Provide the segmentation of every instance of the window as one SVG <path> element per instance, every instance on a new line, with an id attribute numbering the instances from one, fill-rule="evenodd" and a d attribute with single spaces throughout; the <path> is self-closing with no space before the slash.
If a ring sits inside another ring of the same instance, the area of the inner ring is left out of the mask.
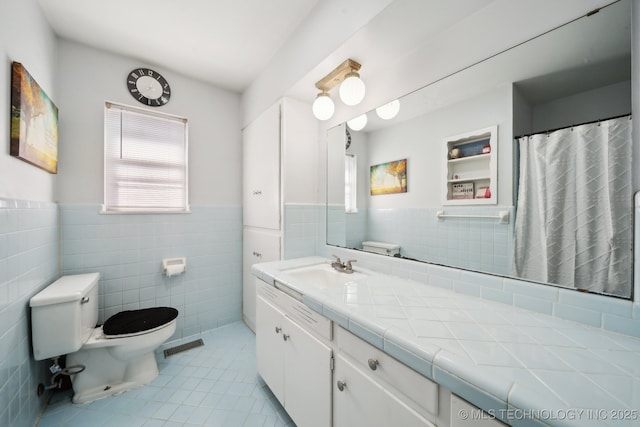
<path id="1" fill-rule="evenodd" d="M 186 119 L 178 117 L 105 102 L 105 122 L 104 213 L 151 212 L 188 212 L 188 164 L 187 160 L 188 146 L 188 124 Z"/>
<path id="2" fill-rule="evenodd" d="M 356 156 L 351 154 L 346 154 L 345 159 L 345 211 L 348 213 L 357 213 L 356 194 L 357 196 L 357 163 Z"/>

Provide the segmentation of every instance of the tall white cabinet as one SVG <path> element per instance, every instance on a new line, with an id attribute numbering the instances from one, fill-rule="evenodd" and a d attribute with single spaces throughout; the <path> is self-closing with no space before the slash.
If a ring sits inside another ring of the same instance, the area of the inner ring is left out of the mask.
<path id="1" fill-rule="evenodd" d="M 271 107 L 243 130 L 243 225 L 264 229 L 279 230 L 281 221 L 280 197 L 281 193 L 280 182 L 281 148 L 281 104 L 277 103 Z"/>
<path id="2" fill-rule="evenodd" d="M 288 98 L 283 98 L 270 107 L 243 129 L 243 304 L 243 320 L 254 332 L 256 319 L 256 294 L 254 278 L 251 274 L 251 266 L 256 263 L 280 260 L 284 252 L 284 203 L 307 203 L 317 198 L 317 122 L 311 112 L 311 105 Z"/>

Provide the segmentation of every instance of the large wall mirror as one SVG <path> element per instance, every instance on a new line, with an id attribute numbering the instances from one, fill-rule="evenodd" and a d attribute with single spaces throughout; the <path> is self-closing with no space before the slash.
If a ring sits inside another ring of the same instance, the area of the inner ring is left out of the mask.
<path id="1" fill-rule="evenodd" d="M 632 271 L 631 89 L 631 1 L 622 0 L 426 86 L 399 99 L 400 109 L 394 118 L 382 120 L 375 111 L 367 112 L 367 125 L 359 131 L 347 123 L 328 130 L 327 244 L 494 274 L 631 299 Z M 478 155 L 476 160 L 493 157 L 493 162 L 478 162 L 491 170 L 478 181 L 471 180 L 475 166 L 457 166 L 461 176 L 451 172 L 452 161 Z M 474 184 L 458 186 L 453 197 L 451 183 L 466 178 Z M 371 181 L 392 190 L 372 193 Z M 379 172 L 386 174 L 381 184 Z"/>

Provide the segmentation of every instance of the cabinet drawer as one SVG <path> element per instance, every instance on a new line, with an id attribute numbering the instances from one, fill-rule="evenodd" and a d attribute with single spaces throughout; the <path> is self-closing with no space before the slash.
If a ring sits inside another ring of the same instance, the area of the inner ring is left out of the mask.
<path id="1" fill-rule="evenodd" d="M 334 400 L 333 415 L 333 427 L 351 427 L 355 426 L 378 427 L 388 427 L 392 426 L 407 427 L 434 427 L 434 424 L 408 405 L 404 396 L 397 394 L 387 386 L 374 380 L 369 373 L 354 366 L 353 362 L 342 355 L 338 355 L 335 363 L 333 396 Z"/>
<path id="2" fill-rule="evenodd" d="M 336 338 L 339 351 L 347 355 L 362 369 L 369 373 L 371 377 L 385 382 L 404 395 L 409 400 L 429 414 L 431 419 L 437 414 L 438 402 L 438 385 L 375 347 L 369 344 L 343 328 L 337 327 Z"/>
<path id="3" fill-rule="evenodd" d="M 313 332 L 319 336 L 329 341 L 332 339 L 332 328 L 330 320 L 306 306 L 306 305 L 272 286 L 257 279 L 257 294 L 263 296 L 266 300 L 270 301 L 285 312 L 287 316 L 295 320 L 305 328 Z"/>

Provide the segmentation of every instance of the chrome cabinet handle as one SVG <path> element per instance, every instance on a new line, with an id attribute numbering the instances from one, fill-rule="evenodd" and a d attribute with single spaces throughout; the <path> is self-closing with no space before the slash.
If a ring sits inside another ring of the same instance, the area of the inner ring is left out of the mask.
<path id="1" fill-rule="evenodd" d="M 278 333 L 280 333 L 282 329 L 280 327 L 276 326 L 275 328 L 275 332 Z"/>
<path id="2" fill-rule="evenodd" d="M 288 334 L 283 334 L 283 340 L 286 341 L 290 338 L 290 335 Z"/>
<path id="3" fill-rule="evenodd" d="M 373 359 L 372 358 L 368 359 L 368 365 L 371 370 L 377 370 L 378 364 L 379 366 L 379 362 L 377 359 Z"/>
<path id="4" fill-rule="evenodd" d="M 346 387 L 346 382 L 338 380 L 337 382 L 337 386 L 339 390 L 340 391 L 344 391 L 344 390 Z"/>

